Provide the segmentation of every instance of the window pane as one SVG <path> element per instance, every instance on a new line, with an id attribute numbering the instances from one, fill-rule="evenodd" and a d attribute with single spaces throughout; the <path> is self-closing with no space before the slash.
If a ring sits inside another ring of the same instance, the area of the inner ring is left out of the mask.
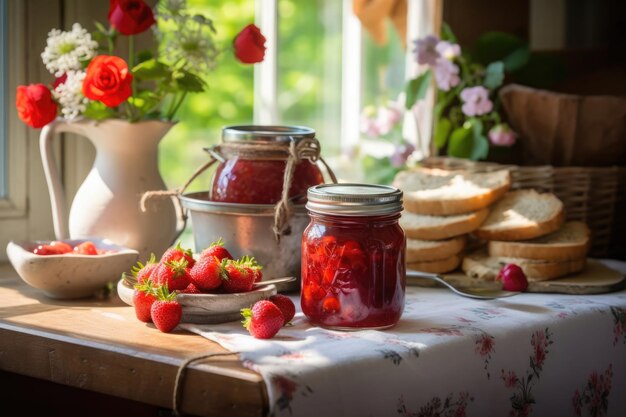
<path id="1" fill-rule="evenodd" d="M 7 0 L 0 0 L 0 198 L 5 197 L 7 192 L 7 136 L 8 130 L 7 123 L 8 99 L 8 76 L 7 61 L 8 49 L 7 40 L 8 36 L 7 13 Z"/>
<path id="2" fill-rule="evenodd" d="M 230 50 L 226 50 L 219 58 L 216 66 L 206 78 L 210 87 L 207 92 L 189 95 L 177 114 L 177 119 L 181 120 L 164 139 L 160 148 L 160 169 L 169 188 L 180 187 L 196 169 L 208 160 L 208 156 L 202 149 L 218 142 L 221 137 L 221 129 L 226 125 L 251 123 L 253 116 L 253 66 L 242 64 L 236 60 Z M 217 33 L 217 43 L 228 48 L 234 36 L 246 25 L 254 22 L 254 2 L 246 0 L 188 0 L 188 4 L 192 12 L 201 14 L 213 20 Z M 211 173 L 205 173 L 192 184 L 189 190 L 206 190 L 209 186 Z"/>
<path id="3" fill-rule="evenodd" d="M 278 5 L 278 32 L 278 66 L 277 81 L 278 117 L 281 124 L 289 124 L 304 125 L 315 129 L 322 146 L 322 156 L 329 157 L 338 153 L 340 147 L 341 113 L 342 1 L 332 0 L 301 1 L 297 0 L 279 0 Z"/>

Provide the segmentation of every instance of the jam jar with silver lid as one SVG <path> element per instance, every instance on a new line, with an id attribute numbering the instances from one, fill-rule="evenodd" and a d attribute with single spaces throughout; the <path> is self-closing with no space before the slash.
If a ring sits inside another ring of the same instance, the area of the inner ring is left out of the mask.
<path id="1" fill-rule="evenodd" d="M 308 188 L 306 207 L 309 213 L 310 221 L 302 236 L 301 305 L 304 314 L 314 325 L 341 330 L 362 329 L 380 329 L 394 326 L 399 320 L 404 309 L 406 277 L 405 262 L 406 240 L 404 232 L 398 223 L 402 209 L 402 192 L 395 187 L 369 184 L 324 184 Z"/>
<path id="2" fill-rule="evenodd" d="M 324 183 L 323 173 L 315 162 L 319 158 L 320 146 L 314 129 L 298 126 L 240 125 L 224 127 L 222 131 L 222 141 L 217 149 L 213 148 L 209 150 L 219 162 L 212 180 L 211 201 L 246 204 L 274 204 L 281 200 L 284 184 L 289 183 L 289 196 L 296 204 L 305 201 L 307 189 L 311 186 Z M 300 151 L 290 181 L 286 182 L 285 173 L 288 159 L 293 155 L 292 143 Z"/>

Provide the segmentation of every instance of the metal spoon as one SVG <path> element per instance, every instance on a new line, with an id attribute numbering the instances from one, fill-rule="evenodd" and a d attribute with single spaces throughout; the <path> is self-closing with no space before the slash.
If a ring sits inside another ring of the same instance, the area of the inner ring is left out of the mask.
<path id="1" fill-rule="evenodd" d="M 519 292 L 503 290 L 478 286 L 464 286 L 461 288 L 456 287 L 444 279 L 440 275 L 410 270 L 406 270 L 407 277 L 414 278 L 422 278 L 432 280 L 447 287 L 459 295 L 476 299 L 493 299 L 512 296 L 519 294 Z"/>
<path id="2" fill-rule="evenodd" d="M 265 286 L 267 285 L 281 283 L 286 283 L 295 281 L 297 278 L 293 276 L 289 277 L 284 277 L 268 280 L 256 282 L 254 284 L 255 287 Z"/>

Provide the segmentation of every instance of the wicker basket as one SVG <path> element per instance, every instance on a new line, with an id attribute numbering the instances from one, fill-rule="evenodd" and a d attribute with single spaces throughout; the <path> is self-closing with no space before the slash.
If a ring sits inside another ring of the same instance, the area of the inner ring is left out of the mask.
<path id="1" fill-rule="evenodd" d="M 579 220 L 587 223 L 592 232 L 592 240 L 590 256 L 599 257 L 610 257 L 622 259 L 626 258 L 626 167 L 566 167 L 505 165 L 488 162 L 476 162 L 464 159 L 445 157 L 432 157 L 421 161 L 421 166 L 451 170 L 490 171 L 502 169 L 509 169 L 512 180 L 512 189 L 531 188 L 544 192 L 552 192 L 564 202 L 567 220 Z"/>

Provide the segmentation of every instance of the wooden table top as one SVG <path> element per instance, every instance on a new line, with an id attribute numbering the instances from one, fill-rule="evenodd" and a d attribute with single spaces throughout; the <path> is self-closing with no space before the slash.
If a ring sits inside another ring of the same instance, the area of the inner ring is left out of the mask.
<path id="1" fill-rule="evenodd" d="M 172 398 L 176 375 L 179 367 L 187 358 L 204 353 L 227 352 L 217 344 L 187 331 L 175 331 L 168 334 L 159 332 L 153 325 L 143 323 L 136 319 L 133 308 L 126 305 L 115 294 L 107 299 L 57 300 L 48 298 L 24 283 L 9 265 L 0 265 L 0 369 L 45 380 L 167 408 L 172 408 Z M 267 390 L 260 375 L 243 367 L 237 355 L 211 358 L 192 363 L 186 372 L 180 410 L 187 414 L 214 416 L 263 416 L 268 410 Z"/>

